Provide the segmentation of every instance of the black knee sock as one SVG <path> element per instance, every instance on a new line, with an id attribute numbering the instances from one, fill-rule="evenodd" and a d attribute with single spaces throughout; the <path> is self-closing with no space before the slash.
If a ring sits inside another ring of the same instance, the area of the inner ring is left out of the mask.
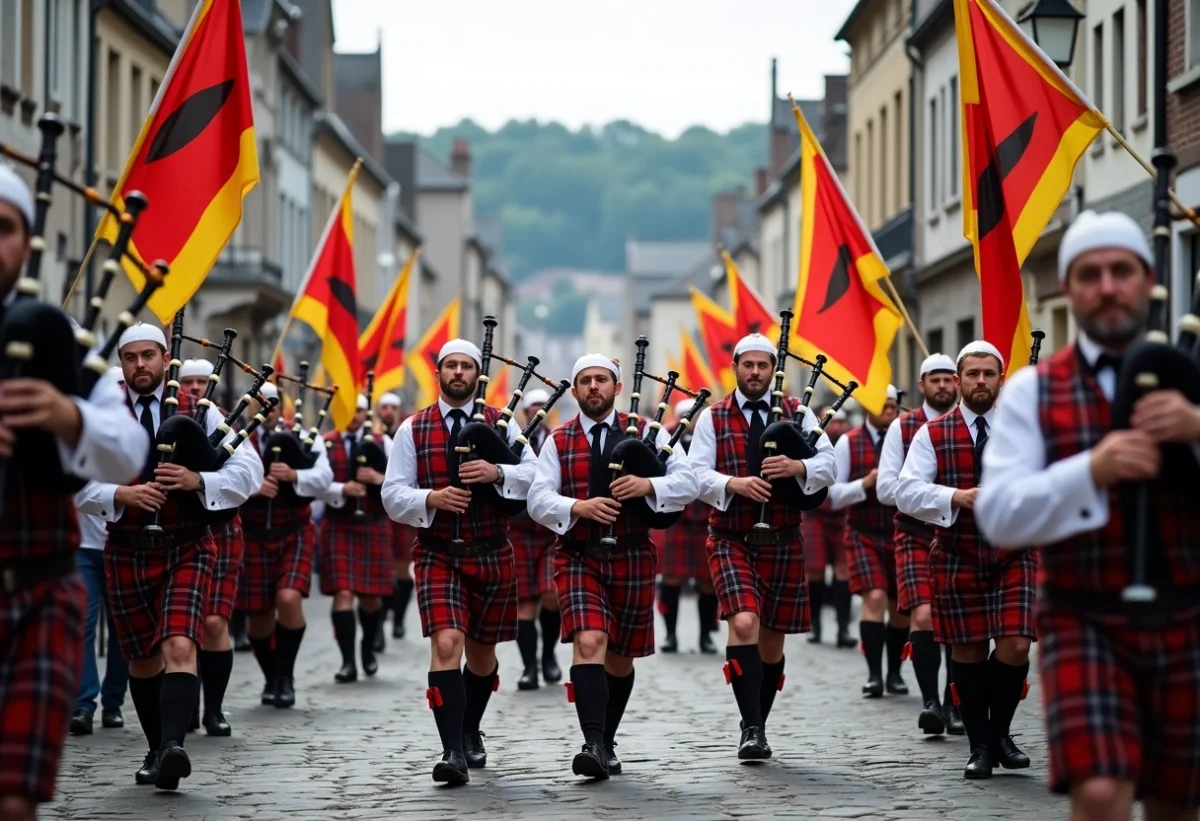
<path id="1" fill-rule="evenodd" d="M 988 702 L 990 711 L 990 740 L 997 741 L 1009 735 L 1011 730 L 1011 723 L 1022 696 L 1024 684 L 1029 670 L 1029 663 L 1017 666 L 1007 664 L 999 660 L 993 652 L 987 663 Z"/>
<path id="2" fill-rule="evenodd" d="M 481 722 L 491 695 L 498 686 L 498 662 L 490 675 L 482 676 L 477 675 L 464 665 L 463 678 L 466 697 L 463 721 L 463 733 L 479 732 Z"/>
<path id="3" fill-rule="evenodd" d="M 706 593 L 700 592 L 698 596 L 698 613 L 700 621 L 700 631 L 703 636 L 719 629 L 718 618 L 719 601 L 715 593 Z"/>
<path id="4" fill-rule="evenodd" d="M 359 623 L 362 627 L 363 634 L 361 644 L 364 656 L 368 658 L 374 658 L 374 641 L 383 615 L 381 611 L 369 612 L 359 607 L 357 611 Z"/>
<path id="5" fill-rule="evenodd" d="M 458 669 L 435 671 L 428 673 L 427 700 L 433 712 L 438 731 L 444 751 L 462 752 L 463 719 L 466 701 L 466 695 L 462 671 Z"/>
<path id="6" fill-rule="evenodd" d="M 835 609 L 839 632 L 847 632 L 850 626 L 851 596 L 848 580 L 835 579 L 832 588 L 832 596 Z"/>
<path id="7" fill-rule="evenodd" d="M 570 670 L 574 702 L 578 718 L 585 742 L 601 744 L 605 743 L 606 719 L 610 694 L 607 674 L 602 664 L 574 664 Z"/>
<path id="8" fill-rule="evenodd" d="M 277 622 L 276 627 L 276 645 L 278 657 L 278 674 L 290 678 L 294 677 L 294 665 L 306 628 L 306 624 L 295 629 L 289 628 Z"/>
<path id="9" fill-rule="evenodd" d="M 129 678 L 129 686 L 131 699 L 148 744 L 148 750 L 157 751 L 161 748 L 162 734 L 160 695 L 165 673 L 161 672 L 151 678 Z"/>
<path id="10" fill-rule="evenodd" d="M 809 580 L 808 585 L 809 604 L 810 610 L 811 633 L 819 637 L 821 634 L 821 614 L 827 590 L 827 586 L 823 579 L 818 581 Z"/>
<path id="11" fill-rule="evenodd" d="M 519 619 L 517 623 L 517 644 L 525 670 L 532 670 L 536 668 L 537 662 L 537 629 L 533 619 Z"/>
<path id="12" fill-rule="evenodd" d="M 277 650 L 272 636 L 250 638 L 254 656 L 264 676 L 265 683 L 270 684 L 275 681 L 277 674 Z"/>
<path id="13" fill-rule="evenodd" d="M 244 610 L 237 608 L 232 612 L 229 624 L 229 629 L 231 634 L 235 640 L 247 635 L 247 615 Z"/>
<path id="14" fill-rule="evenodd" d="M 660 584 L 660 600 L 662 607 L 662 613 L 667 635 L 673 637 L 676 633 L 681 588 L 679 585 L 672 585 Z"/>
<path id="15" fill-rule="evenodd" d="M 909 627 L 895 628 L 889 625 L 886 632 L 887 655 L 888 661 L 888 672 L 898 674 L 901 670 L 904 649 L 909 640 Z"/>
<path id="16" fill-rule="evenodd" d="M 414 589 L 414 583 L 412 579 L 404 578 L 395 578 L 393 590 L 394 607 L 393 611 L 395 621 L 402 624 Z"/>
<path id="17" fill-rule="evenodd" d="M 727 647 L 727 668 L 730 681 L 742 718 L 743 728 L 752 727 L 762 727 L 763 723 L 761 704 L 761 694 L 764 671 L 764 666 L 756 644 L 750 645 L 732 645 Z"/>
<path id="18" fill-rule="evenodd" d="M 988 702 L 987 661 L 975 663 L 955 662 L 955 689 L 958 695 L 959 709 L 972 750 L 982 746 L 987 746 L 990 739 L 990 727 Z"/>
<path id="19" fill-rule="evenodd" d="M 223 700 L 232 673 L 234 651 L 231 649 L 226 651 L 214 651 L 200 650 L 198 654 L 198 665 L 203 683 L 205 715 L 217 714 L 222 710 Z"/>
<path id="20" fill-rule="evenodd" d="M 631 671 L 630 675 L 623 677 L 619 677 L 606 673 L 607 680 L 608 696 L 605 718 L 605 726 L 604 739 L 606 744 L 611 745 L 615 742 L 615 736 L 626 709 L 634 685 L 635 671 Z"/>
<path id="21" fill-rule="evenodd" d="M 934 643 L 932 630 L 912 631 L 909 635 L 912 647 L 912 663 L 922 697 L 923 703 L 939 703 L 938 681 L 941 656 L 938 645 Z"/>
<path id="22" fill-rule="evenodd" d="M 170 746 L 183 746 L 198 695 L 200 685 L 198 677 L 191 673 L 176 672 L 164 674 L 159 699 L 162 743 L 159 749 L 164 749 Z"/>
<path id="23" fill-rule="evenodd" d="M 331 615 L 336 639 L 341 652 L 343 666 L 356 667 L 356 658 L 354 650 L 354 643 L 356 635 L 355 617 L 353 611 L 346 610 L 344 611 L 333 611 Z"/>
<path id="24" fill-rule="evenodd" d="M 864 654 L 869 671 L 869 676 L 882 678 L 882 658 L 884 649 L 886 628 L 882 622 L 866 621 L 860 621 L 860 634 L 864 650 Z"/>
<path id="25" fill-rule="evenodd" d="M 543 606 L 539 614 L 539 621 L 542 633 L 542 652 L 543 664 L 547 658 L 554 660 L 556 648 L 561 639 L 561 614 L 557 608 L 550 609 Z"/>
<path id="26" fill-rule="evenodd" d="M 945 689 L 944 704 L 950 705 L 954 704 L 952 696 L 952 690 L 954 682 L 954 665 L 951 645 L 940 645 L 944 651 L 946 667 L 946 684 Z"/>
<path id="27" fill-rule="evenodd" d="M 760 697 L 760 707 L 764 725 L 769 717 L 776 695 L 781 688 L 784 674 L 785 658 L 781 657 L 778 662 L 763 662 L 763 680 Z"/>

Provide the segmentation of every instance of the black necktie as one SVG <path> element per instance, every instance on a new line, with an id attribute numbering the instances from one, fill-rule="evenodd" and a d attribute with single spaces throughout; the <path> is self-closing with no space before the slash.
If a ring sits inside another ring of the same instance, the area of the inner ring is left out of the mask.
<path id="1" fill-rule="evenodd" d="M 749 440 L 747 446 L 747 466 L 748 476 L 758 476 L 761 471 L 762 454 L 761 449 L 761 440 L 766 428 L 765 415 L 769 411 L 769 407 L 765 401 L 757 400 L 746 403 L 742 408 L 751 411 Z"/>
<path id="2" fill-rule="evenodd" d="M 140 415 L 140 423 L 149 435 L 152 449 L 156 439 L 156 431 L 151 408 L 153 403 L 157 401 L 157 397 L 153 396 L 139 396 L 138 402 L 142 407 Z"/>
<path id="3" fill-rule="evenodd" d="M 1115 375 L 1119 376 L 1121 372 L 1123 364 L 1123 357 L 1117 356 L 1102 352 L 1099 356 L 1093 368 L 1093 373 L 1097 375 L 1106 368 L 1112 368 Z"/>
<path id="4" fill-rule="evenodd" d="M 884 432 L 879 432 L 876 437 L 874 442 L 877 465 L 881 457 L 884 440 Z"/>
<path id="5" fill-rule="evenodd" d="M 981 473 L 983 451 L 988 439 L 988 423 L 984 417 L 978 416 L 974 423 L 977 433 L 974 446 L 976 482 L 978 484 Z"/>
<path id="6" fill-rule="evenodd" d="M 465 412 L 460 409 L 454 409 L 449 412 L 449 417 L 451 421 L 451 428 L 447 442 L 447 455 L 448 459 L 452 459 L 454 454 L 454 448 L 456 447 L 459 434 L 461 432 L 466 416 Z"/>
<path id="7" fill-rule="evenodd" d="M 345 443 L 348 456 L 353 456 L 353 452 L 356 442 L 356 438 L 355 434 L 346 433 L 345 436 Z"/>
<path id="8" fill-rule="evenodd" d="M 589 498 L 604 497 L 609 495 L 610 475 L 608 468 L 608 461 L 605 455 L 603 445 L 604 433 L 608 427 L 607 423 L 602 422 L 594 424 L 591 433 L 592 438 L 589 468 Z"/>

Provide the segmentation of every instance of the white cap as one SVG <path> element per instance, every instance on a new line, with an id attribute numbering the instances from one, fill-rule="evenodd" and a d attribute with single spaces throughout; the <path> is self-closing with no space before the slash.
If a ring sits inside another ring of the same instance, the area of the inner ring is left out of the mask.
<path id="1" fill-rule="evenodd" d="M 189 359 L 182 363 L 179 373 L 180 378 L 197 376 L 206 377 L 210 377 L 214 371 L 214 365 L 208 361 L 203 359 Z"/>
<path id="2" fill-rule="evenodd" d="M 941 353 L 934 353 L 927 357 L 921 364 L 919 376 L 923 378 L 927 374 L 940 371 L 956 372 L 956 364 L 948 355 Z"/>
<path id="3" fill-rule="evenodd" d="M 261 386 L 260 393 L 266 398 L 271 398 L 273 397 L 278 398 L 279 395 L 277 387 L 273 383 L 267 382 Z"/>
<path id="4" fill-rule="evenodd" d="M 778 346 L 772 343 L 769 338 L 762 334 L 758 333 L 752 333 L 740 339 L 737 343 L 734 349 L 734 357 L 737 358 L 743 353 L 751 351 L 764 352 L 770 354 L 773 358 L 777 355 Z"/>
<path id="5" fill-rule="evenodd" d="M 359 394 L 357 401 L 357 410 L 366 410 L 369 405 L 367 397 L 363 394 Z"/>
<path id="6" fill-rule="evenodd" d="M 14 206 L 24 217 L 27 231 L 31 228 L 34 221 L 34 201 L 33 196 L 28 186 L 12 167 L 6 163 L 0 163 L 0 201 L 6 202 Z"/>
<path id="7" fill-rule="evenodd" d="M 886 399 L 891 400 L 898 400 L 899 397 L 897 388 L 893 385 L 889 384 L 886 389 Z"/>
<path id="8" fill-rule="evenodd" d="M 454 354 L 461 354 L 466 355 L 472 358 L 481 369 L 482 367 L 482 355 L 480 349 L 473 343 L 468 340 L 457 338 L 448 341 L 443 345 L 438 354 L 437 361 L 438 365 L 448 356 Z"/>
<path id="9" fill-rule="evenodd" d="M 610 358 L 598 353 L 590 353 L 582 356 L 577 359 L 572 369 L 571 380 L 573 383 L 580 372 L 588 368 L 599 367 L 609 369 L 613 374 L 615 380 L 619 382 L 621 379 L 620 367 Z"/>
<path id="10" fill-rule="evenodd" d="M 990 355 L 994 356 L 999 360 L 1001 369 L 1004 367 L 1004 358 L 1000 352 L 994 345 L 984 340 L 975 340 L 964 346 L 957 356 L 956 364 L 960 364 L 965 357 L 969 355 Z"/>
<path id="11" fill-rule="evenodd" d="M 119 381 L 119 382 L 124 380 L 123 369 L 119 366 L 114 366 L 109 369 L 109 375 Z"/>
<path id="12" fill-rule="evenodd" d="M 399 396 L 392 392 L 385 392 L 379 399 L 377 404 L 380 407 L 388 405 L 399 407 L 401 406 L 401 401 Z"/>
<path id="13" fill-rule="evenodd" d="M 139 322 L 130 327 L 121 334 L 118 343 L 118 350 L 133 342 L 148 341 L 155 342 L 165 351 L 167 347 L 166 340 L 162 330 L 158 326 Z"/>
<path id="14" fill-rule="evenodd" d="M 1061 282 L 1065 282 L 1070 267 L 1076 258 L 1085 253 L 1101 249 L 1123 249 L 1135 254 L 1150 267 L 1154 266 L 1153 257 L 1146 235 L 1132 218 L 1121 212 L 1109 212 L 1099 213 L 1089 210 L 1081 212 L 1064 234 L 1060 242 L 1058 261 L 1058 275 Z"/>
<path id="15" fill-rule="evenodd" d="M 523 403 L 523 408 L 528 409 L 535 405 L 543 405 L 549 401 L 550 395 L 546 390 L 540 388 L 536 388 L 524 394 Z"/>
<path id="16" fill-rule="evenodd" d="M 838 409 L 832 416 L 832 420 L 841 421 L 845 421 L 847 418 L 846 412 L 842 409 Z"/>
<path id="17" fill-rule="evenodd" d="M 686 398 L 675 403 L 673 410 L 674 414 L 677 418 L 681 418 L 691 410 L 695 404 L 695 400 L 691 398 Z"/>

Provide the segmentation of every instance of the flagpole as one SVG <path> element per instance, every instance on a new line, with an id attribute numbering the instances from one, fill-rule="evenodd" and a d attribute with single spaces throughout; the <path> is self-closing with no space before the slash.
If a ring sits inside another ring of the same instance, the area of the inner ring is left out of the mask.
<path id="1" fill-rule="evenodd" d="M 890 298 L 894 301 L 896 307 L 901 312 L 902 316 L 913 335 L 925 358 L 929 358 L 930 354 L 920 333 L 912 319 L 899 294 L 892 281 L 889 273 L 882 278 L 888 289 Z"/>
<path id="2" fill-rule="evenodd" d="M 1153 178 L 1157 178 L 1158 174 L 1153 165 L 1142 157 L 1109 122 L 1105 127 L 1112 136 L 1147 172 Z M 1200 215 L 1193 209 L 1183 203 L 1173 188 L 1168 188 L 1167 192 L 1171 201 L 1181 212 L 1185 218 L 1189 220 L 1195 225 L 1200 227 Z"/>

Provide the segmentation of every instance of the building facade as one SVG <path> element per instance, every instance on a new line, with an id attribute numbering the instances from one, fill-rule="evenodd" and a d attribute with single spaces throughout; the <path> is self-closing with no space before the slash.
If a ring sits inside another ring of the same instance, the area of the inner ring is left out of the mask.
<path id="1" fill-rule="evenodd" d="M 1174 184 L 1177 193 L 1185 204 L 1195 210 L 1200 210 L 1200 4 L 1194 0 L 1169 0 L 1167 65 L 1167 140 L 1177 159 Z M 1172 301 L 1173 329 L 1180 317 L 1188 311 L 1200 264 L 1200 229 L 1186 220 L 1175 220 L 1172 225 L 1172 274 L 1169 284 Z"/>

